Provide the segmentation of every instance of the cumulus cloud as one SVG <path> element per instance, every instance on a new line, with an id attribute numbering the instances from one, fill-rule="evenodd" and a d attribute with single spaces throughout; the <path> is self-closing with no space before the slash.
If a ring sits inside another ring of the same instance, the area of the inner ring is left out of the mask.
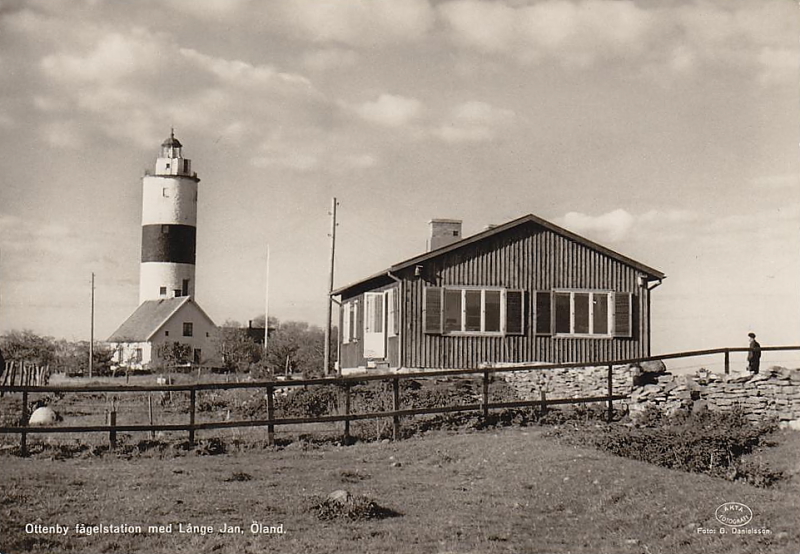
<path id="1" fill-rule="evenodd" d="M 164 52 L 160 46 L 160 41 L 148 31 L 135 28 L 129 36 L 116 32 L 111 32 L 101 36 L 89 51 L 80 53 L 72 53 L 62 52 L 45 56 L 40 63 L 46 74 L 63 81 L 81 81 L 95 83 L 115 82 L 124 79 L 139 76 L 144 73 L 157 73 L 165 60 Z"/>
<path id="2" fill-rule="evenodd" d="M 641 48 L 653 24 L 653 16 L 631 2 L 614 0 L 587 0 L 580 2 L 561 0 L 551 0 L 530 5 L 520 5 L 509 2 L 483 2 L 479 0 L 455 0 L 441 5 L 439 9 L 442 18 L 450 29 L 454 40 L 465 46 L 476 48 L 485 52 L 510 54 L 524 61 L 537 61 L 546 56 L 555 56 L 569 63 L 585 64 L 604 54 L 636 51 Z"/>
<path id="3" fill-rule="evenodd" d="M 625 63 L 632 62 L 647 65 L 649 74 L 658 75 L 661 70 L 677 75 L 691 73 L 705 64 L 723 64 L 756 73 L 756 78 L 764 85 L 780 84 L 796 78 L 800 50 L 796 40 L 787 43 L 786 38 L 796 36 L 792 18 L 786 16 L 786 2 L 771 0 L 760 2 L 736 2 L 713 0 L 676 4 L 651 3 L 643 4 L 627 0 L 546 0 L 542 2 L 503 0 L 484 2 L 480 0 L 451 0 L 438 6 L 438 13 L 452 40 L 463 47 L 490 54 L 507 56 L 523 63 L 535 63 L 551 60 L 573 67 L 585 67 L 603 60 Z"/>
<path id="4" fill-rule="evenodd" d="M 58 148 L 76 150 L 83 148 L 85 145 L 85 141 L 83 133 L 80 127 L 75 123 L 71 121 L 54 121 L 44 126 L 43 133 L 43 137 L 46 143 Z"/>
<path id="5" fill-rule="evenodd" d="M 633 235 L 645 234 L 650 237 L 655 233 L 663 232 L 665 227 L 673 230 L 677 227 L 699 220 L 696 213 L 686 210 L 652 210 L 639 214 L 634 215 L 621 208 L 599 215 L 590 215 L 579 212 L 569 212 L 556 220 L 558 224 L 579 234 L 605 242 L 617 242 L 629 238 Z"/>
<path id="6" fill-rule="evenodd" d="M 433 25 L 435 20 L 435 12 L 427 0 L 408 0 L 396 1 L 374 0 L 349 0 L 345 2 L 337 0 L 284 0 L 278 6 L 279 15 L 289 23 L 296 32 L 318 42 L 335 42 L 356 46 L 371 46 L 414 41 L 425 35 Z"/>
<path id="7" fill-rule="evenodd" d="M 377 100 L 364 103 L 356 107 L 356 111 L 360 117 L 372 123 L 390 127 L 399 127 L 409 124 L 420 116 L 422 109 L 422 104 L 419 100 L 398 95 L 382 94 Z"/>
<path id="8" fill-rule="evenodd" d="M 339 109 L 314 88 L 310 80 L 300 74 L 283 71 L 270 64 L 255 64 L 208 54 L 197 49 L 182 48 L 173 36 L 134 27 L 126 30 L 90 21 L 75 23 L 69 34 L 63 31 L 39 63 L 40 74 L 44 81 L 33 101 L 33 106 L 57 122 L 81 120 L 81 129 L 65 123 L 50 123 L 43 131 L 47 143 L 54 147 L 62 148 L 81 143 L 81 136 L 100 135 L 117 141 L 149 147 L 162 139 L 166 127 L 173 125 L 184 130 L 212 134 L 224 131 L 228 140 L 253 143 L 259 141 L 269 129 L 262 122 L 297 127 L 320 125 Z M 26 34 L 39 35 L 53 23 L 43 14 L 23 20 Z"/>
<path id="9" fill-rule="evenodd" d="M 500 127 L 512 121 L 515 115 L 513 111 L 495 107 L 487 103 L 479 101 L 468 101 L 454 107 L 447 122 L 433 131 L 435 135 L 448 142 L 477 142 L 492 139 Z"/>
<path id="10" fill-rule="evenodd" d="M 254 65 L 238 60 L 232 60 L 206 55 L 192 49 L 180 48 L 180 52 L 184 58 L 214 75 L 225 84 L 249 88 L 279 85 L 287 85 L 291 87 L 299 85 L 311 89 L 311 84 L 308 79 L 300 75 L 281 72 L 268 65 Z"/>
<path id="11" fill-rule="evenodd" d="M 354 66 L 358 62 L 359 56 L 355 51 L 347 49 L 329 48 L 315 50 L 307 53 L 303 57 L 303 62 L 304 66 L 311 70 L 318 71 L 323 71 Z"/>

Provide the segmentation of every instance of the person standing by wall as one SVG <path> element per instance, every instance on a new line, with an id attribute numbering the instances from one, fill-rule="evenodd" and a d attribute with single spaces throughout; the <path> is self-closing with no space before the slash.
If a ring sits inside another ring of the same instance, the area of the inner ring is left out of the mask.
<path id="1" fill-rule="evenodd" d="M 756 340 L 756 335 L 751 332 L 748 335 L 750 339 L 748 358 L 748 371 L 754 374 L 758 374 L 760 369 L 761 345 Z"/>

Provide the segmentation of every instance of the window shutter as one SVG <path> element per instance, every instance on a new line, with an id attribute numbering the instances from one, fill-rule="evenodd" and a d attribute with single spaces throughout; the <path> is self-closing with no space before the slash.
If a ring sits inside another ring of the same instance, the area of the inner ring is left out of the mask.
<path id="1" fill-rule="evenodd" d="M 350 325 L 351 307 L 351 303 L 344 303 L 341 310 L 342 312 L 342 322 L 341 326 L 342 330 L 342 343 L 346 344 L 350 342 L 351 335 L 350 331 L 351 329 Z"/>
<path id="2" fill-rule="evenodd" d="M 543 336 L 547 336 L 552 335 L 552 293 L 549 291 L 536 291 L 536 297 L 535 329 L 536 335 Z"/>
<path id="3" fill-rule="evenodd" d="M 520 335 L 524 333 L 524 291 L 518 290 L 508 290 L 506 293 L 506 333 L 512 335 Z"/>
<path id="4" fill-rule="evenodd" d="M 351 341 L 356 342 L 361 338 L 359 331 L 361 327 L 358 323 L 359 305 L 359 301 L 355 300 L 352 304 L 351 323 Z"/>
<path id="5" fill-rule="evenodd" d="M 618 292 L 614 294 L 614 337 L 631 337 L 632 333 L 632 297 L 631 293 L 623 292 Z"/>
<path id="6" fill-rule="evenodd" d="M 423 310 L 424 332 L 427 334 L 442 334 L 442 310 L 443 306 L 442 297 L 443 289 L 440 287 L 426 287 L 424 290 L 424 305 Z"/>
<path id="7" fill-rule="evenodd" d="M 391 290 L 392 294 L 391 296 L 392 306 L 392 316 L 393 334 L 398 335 L 400 331 L 400 287 Z"/>

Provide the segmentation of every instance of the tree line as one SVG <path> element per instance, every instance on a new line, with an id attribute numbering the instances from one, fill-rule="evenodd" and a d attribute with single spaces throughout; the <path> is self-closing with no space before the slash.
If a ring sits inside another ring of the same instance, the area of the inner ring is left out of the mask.
<path id="1" fill-rule="evenodd" d="M 267 337 L 267 345 L 265 350 L 262 338 L 249 333 L 247 328 L 234 321 L 227 321 L 219 328 L 213 342 L 218 355 L 208 360 L 201 360 L 201 364 L 221 371 L 251 374 L 255 378 L 267 378 L 271 376 L 301 374 L 307 377 L 323 376 L 324 332 L 320 327 L 297 321 L 281 321 L 270 316 Z M 29 330 L 11 330 L 0 336 L 0 356 L 7 361 L 34 363 L 41 365 L 50 365 L 52 370 L 74 375 L 88 375 L 89 341 L 72 341 L 39 335 Z M 192 349 L 190 345 L 177 341 L 161 345 L 157 350 L 162 362 L 152 370 L 183 370 L 197 367 L 192 358 Z M 93 349 L 93 374 L 98 376 L 116 373 L 114 349 L 108 344 L 96 342 Z M 264 329 L 264 316 L 253 320 L 255 328 Z M 331 339 L 331 351 L 335 353 L 336 333 L 335 327 Z"/>

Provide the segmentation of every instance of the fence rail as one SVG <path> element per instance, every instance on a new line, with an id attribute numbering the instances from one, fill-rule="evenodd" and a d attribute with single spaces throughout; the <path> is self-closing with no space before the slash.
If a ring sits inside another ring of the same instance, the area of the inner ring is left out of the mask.
<path id="1" fill-rule="evenodd" d="M 116 445 L 116 433 L 125 432 L 188 431 L 190 444 L 194 444 L 196 431 L 253 427 L 266 427 L 268 444 L 274 444 L 274 426 L 285 425 L 344 422 L 344 441 L 350 439 L 350 422 L 369 419 L 392 418 L 394 439 L 400 439 L 400 418 L 426 414 L 437 414 L 479 410 L 487 418 L 490 410 L 529 407 L 545 408 L 554 405 L 606 402 L 609 421 L 613 414 L 613 402 L 627 399 L 628 395 L 613 394 L 613 366 L 624 366 L 636 363 L 723 354 L 726 374 L 730 369 L 730 352 L 749 352 L 749 348 L 734 347 L 680 352 L 655 356 L 606 361 L 572 363 L 532 364 L 461 370 L 444 370 L 390 374 L 373 374 L 287 381 L 258 381 L 239 383 L 206 383 L 167 385 L 92 385 L 80 387 L 58 386 L 0 386 L 0 393 L 22 393 L 21 425 L 0 427 L 0 434 L 19 434 L 22 455 L 27 453 L 27 434 L 108 432 L 111 446 Z M 28 393 L 63 393 L 190 392 L 189 422 L 181 424 L 116 425 L 116 410 L 110 412 L 109 425 L 28 427 Z M 540 399 L 509 402 L 489 402 L 490 377 L 499 373 L 607 366 L 607 395 L 573 398 L 547 399 L 543 391 Z M 399 385 L 401 380 L 438 377 L 482 375 L 482 402 L 473 404 L 435 407 L 400 409 Z M 198 391 L 266 388 L 267 419 L 196 423 L 196 399 Z M 319 386 L 317 385 L 339 386 L 345 391 L 344 414 L 297 418 L 275 418 L 275 388 Z M 351 388 L 354 384 L 373 381 L 391 381 L 393 405 L 391 411 L 360 413 L 350 413 Z M 761 347 L 761 351 L 800 351 L 800 346 Z"/>

